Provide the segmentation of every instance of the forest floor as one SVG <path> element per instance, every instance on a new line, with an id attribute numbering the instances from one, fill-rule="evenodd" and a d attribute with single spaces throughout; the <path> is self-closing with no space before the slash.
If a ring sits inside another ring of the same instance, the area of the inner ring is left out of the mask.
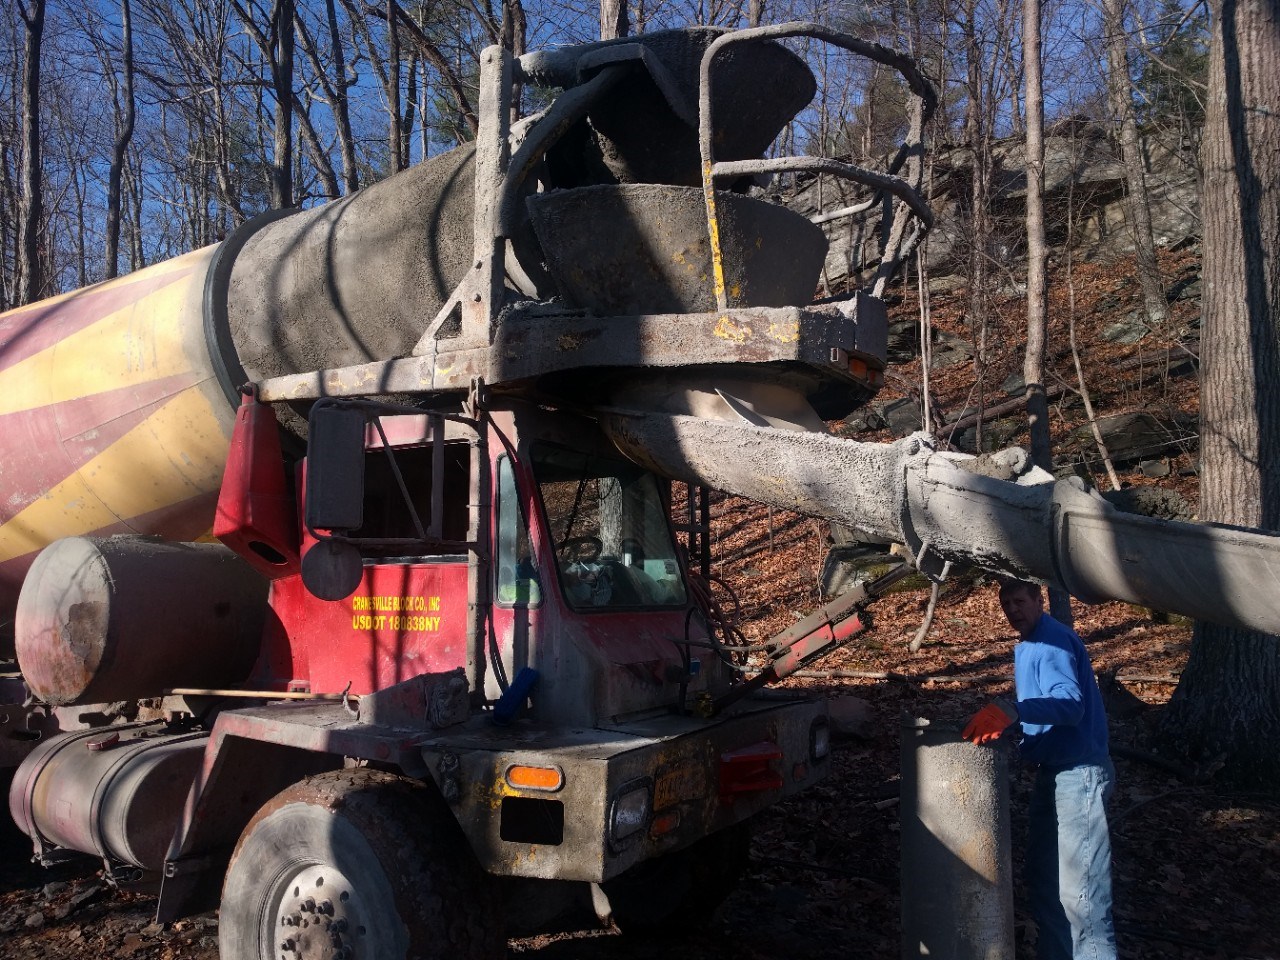
<path id="1" fill-rule="evenodd" d="M 989 583 L 959 579 L 943 590 L 928 641 L 916 656 L 906 649 L 925 613 L 926 590 L 894 593 L 875 605 L 873 629 L 813 666 L 828 675 L 790 680 L 787 685 L 832 698 L 857 698 L 867 718 L 860 731 L 835 741 L 833 771 L 825 781 L 757 818 L 748 874 L 706 931 L 676 938 L 636 939 L 612 931 L 590 930 L 511 941 L 508 955 L 535 960 L 640 960 L 668 954 L 696 960 L 847 960 L 891 960 L 900 956 L 898 771 L 902 714 L 940 719 L 965 718 L 990 697 L 1010 691 L 1013 642 Z M 1190 627 L 1157 622 L 1148 611 L 1119 604 L 1075 605 L 1076 628 L 1088 646 L 1107 701 L 1118 777 L 1111 809 L 1119 954 L 1127 960 L 1280 960 L 1280 797 L 1234 793 L 1153 753 L 1151 738 L 1187 658 Z M 99 960 L 116 956 L 155 960 L 216 960 L 217 915 L 207 915 L 164 926 L 153 924 L 155 898 L 111 889 L 88 860 L 45 871 L 28 864 L 29 842 L 6 834 L 0 842 L 0 956 L 12 960 Z M 749 639 L 764 639 L 822 603 L 815 582 L 829 534 L 823 523 L 728 498 L 712 499 L 713 556 L 741 602 L 741 622 Z M 1175 298 L 1169 329 L 1139 345 L 1113 346 L 1096 335 L 1136 300 L 1131 272 L 1123 265 L 1081 265 L 1075 278 L 1085 375 L 1100 387 L 1095 400 L 1106 413 L 1155 408 L 1195 413 L 1195 383 L 1173 381 L 1158 372 L 1160 349 L 1187 339 L 1195 305 Z M 943 411 L 972 406 L 971 365 L 936 375 L 931 389 Z M 1014 372 L 1017 360 L 1012 294 L 1006 336 L 993 330 L 992 378 Z M 1021 862 L 1028 778 L 1016 774 L 1012 782 L 1014 862 Z M 1170 477 L 1160 481 L 1195 502 L 1194 458 L 1174 452 Z M 1054 413 L 1055 438 L 1067 450 L 1080 421 L 1066 390 Z M 934 304 L 934 322 L 958 335 L 966 333 L 958 298 L 939 297 Z M 1026 918 L 1021 878 L 1015 873 L 1019 956 L 1033 957 L 1034 927 Z M 1108 373 L 1144 349 L 1152 352 L 1152 376 L 1123 380 Z M 895 370 L 886 397 L 911 395 L 920 374 L 918 361 Z M 1192 255 L 1166 257 L 1164 272 L 1188 288 L 1196 283 Z M 1075 382 L 1070 358 L 1059 353 L 1052 367 Z M 1131 483 L 1156 483 L 1130 472 Z"/>

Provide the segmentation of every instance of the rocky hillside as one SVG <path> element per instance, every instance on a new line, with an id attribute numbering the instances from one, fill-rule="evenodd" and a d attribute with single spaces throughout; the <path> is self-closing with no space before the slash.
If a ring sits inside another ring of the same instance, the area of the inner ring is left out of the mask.
<path id="1" fill-rule="evenodd" d="M 1125 174 L 1115 146 L 1103 125 L 1093 121 L 1062 121 L 1046 135 L 1045 204 L 1047 243 L 1064 257 L 1068 239 L 1076 260 L 1107 261 L 1128 254 L 1133 248 L 1123 209 Z M 923 187 L 937 218 L 926 252 L 930 275 L 953 287 L 964 271 L 969 245 L 966 222 L 974 153 L 967 145 L 935 146 L 927 158 Z M 1153 140 L 1145 142 L 1146 176 L 1156 246 L 1171 251 L 1194 245 L 1200 233 L 1198 174 L 1191 145 L 1172 146 Z M 1025 249 L 1025 151 L 1022 139 L 1010 138 L 993 143 L 990 193 L 994 234 L 993 247 L 999 270 L 1010 269 L 1021 278 L 1025 270 L 1017 264 Z M 823 225 L 831 242 L 821 284 L 833 292 L 860 282 L 857 261 L 875 262 L 878 244 L 874 226 L 846 217 Z M 847 182 L 826 175 L 801 177 L 774 197 L 809 217 L 856 202 L 857 191 Z"/>

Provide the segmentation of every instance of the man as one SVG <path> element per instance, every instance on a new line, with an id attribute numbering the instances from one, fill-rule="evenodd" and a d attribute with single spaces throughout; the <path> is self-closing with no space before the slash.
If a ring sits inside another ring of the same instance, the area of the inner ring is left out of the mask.
<path id="1" fill-rule="evenodd" d="M 1106 715 L 1087 651 L 1076 633 L 1047 614 L 1039 585 L 1009 580 L 1000 587 L 1000 602 L 1006 618 L 1022 639 L 1013 652 L 1017 704 L 998 699 L 977 713 L 963 731 L 964 738 L 976 743 L 992 742 L 1018 721 L 1022 729 L 1021 760 L 1037 771 L 1030 805 L 1026 871 L 1032 914 L 1038 928 L 1038 960 L 1114 960 L 1116 953 L 1112 916 L 1110 842 L 1105 807 L 1114 774 L 1109 757 Z"/>

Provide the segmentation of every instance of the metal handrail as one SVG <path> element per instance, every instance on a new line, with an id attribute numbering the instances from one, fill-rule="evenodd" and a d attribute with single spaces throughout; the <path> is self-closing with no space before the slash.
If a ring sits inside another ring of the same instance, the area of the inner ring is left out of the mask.
<path id="1" fill-rule="evenodd" d="M 898 258 L 900 249 L 911 250 L 934 224 L 931 210 L 912 184 L 895 174 L 912 154 L 922 150 L 923 130 L 937 108 L 937 96 L 931 83 L 921 74 L 914 59 L 900 51 L 810 22 L 798 21 L 727 33 L 712 42 L 702 56 L 699 78 L 698 131 L 703 187 L 712 260 L 714 292 L 719 312 L 728 309 L 722 250 L 716 209 L 715 180 L 720 177 L 783 172 L 823 172 L 877 189 L 877 195 L 850 210 L 871 209 L 887 191 L 904 204 L 918 220 L 918 226 L 904 245 L 899 230 L 897 241 L 887 246 L 882 256 L 880 274 Z M 921 108 L 886 174 L 831 159 L 792 156 L 760 160 L 716 162 L 713 153 L 713 118 L 711 91 L 711 67 L 715 57 L 732 44 L 782 39 L 790 37 L 811 37 L 891 67 L 901 74 Z"/>

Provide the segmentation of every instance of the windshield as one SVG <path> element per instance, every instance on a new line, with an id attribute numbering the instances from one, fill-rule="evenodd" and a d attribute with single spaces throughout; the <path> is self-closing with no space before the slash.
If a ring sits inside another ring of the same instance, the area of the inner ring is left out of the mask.
<path id="1" fill-rule="evenodd" d="M 562 588 L 570 605 L 576 608 L 682 606 L 687 600 L 666 512 L 666 504 L 654 476 L 625 461 L 595 456 L 540 443 L 533 448 L 533 468 L 548 519 Z"/>

